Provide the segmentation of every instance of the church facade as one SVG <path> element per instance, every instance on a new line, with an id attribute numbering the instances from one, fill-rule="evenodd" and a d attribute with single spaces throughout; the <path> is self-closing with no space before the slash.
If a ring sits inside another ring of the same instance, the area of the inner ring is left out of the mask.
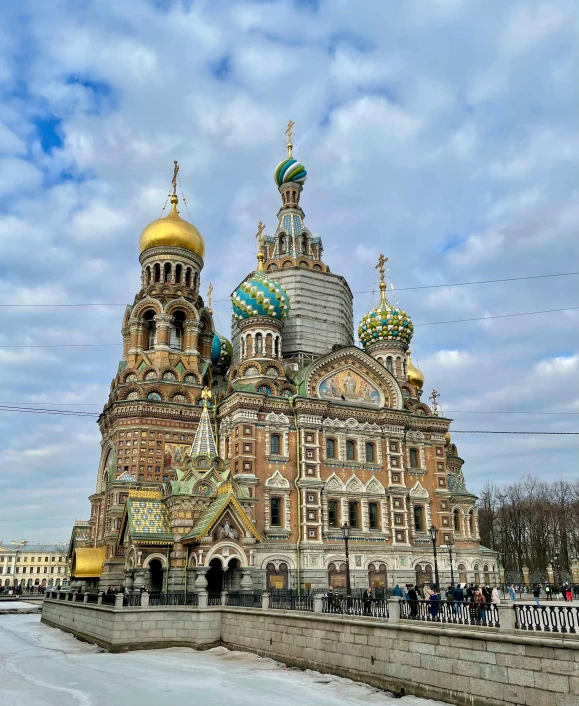
<path id="1" fill-rule="evenodd" d="M 380 301 L 358 324 L 359 347 L 354 344 L 352 294 L 344 277 L 333 273 L 323 259 L 323 241 L 308 230 L 300 202 L 307 172 L 293 157 L 290 136 L 287 157 L 276 167 L 275 182 L 282 198 L 277 227 L 270 237 L 259 223 L 257 268 L 232 292 L 232 342 L 215 330 L 210 303 L 199 295 L 205 248 L 201 233 L 178 213 L 176 164 L 170 213 L 147 226 L 140 236 L 141 285 L 132 305 L 127 307 L 122 323 L 123 353 L 99 422 L 102 451 L 89 520 L 75 524 L 69 550 L 73 585 L 145 587 L 152 591 L 234 590 L 345 587 L 346 571 L 342 525 L 350 527 L 350 564 L 353 587 L 389 587 L 397 583 L 434 582 L 433 548 L 428 528 L 436 526 L 440 583 L 449 584 L 452 570 L 455 581 L 497 582 L 497 554 L 480 546 L 476 497 L 466 490 L 461 459 L 449 435 L 450 420 L 438 414 L 435 394 L 431 408 L 421 400 L 424 376 L 411 362 L 409 346 L 414 332 L 410 316 L 387 300 L 383 256 L 379 259 Z"/>

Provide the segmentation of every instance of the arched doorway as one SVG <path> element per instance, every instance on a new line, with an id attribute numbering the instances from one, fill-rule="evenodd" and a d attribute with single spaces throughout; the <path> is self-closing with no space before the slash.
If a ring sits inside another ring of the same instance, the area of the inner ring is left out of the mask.
<path id="1" fill-rule="evenodd" d="M 158 559 L 154 559 L 150 561 L 148 568 L 150 572 L 150 581 L 151 593 L 161 593 L 163 589 L 163 567 L 161 561 Z"/>
<path id="2" fill-rule="evenodd" d="M 418 564 L 416 567 L 416 584 L 421 586 L 427 584 L 431 586 L 433 582 L 432 575 L 432 566 L 429 564 Z"/>
<path id="3" fill-rule="evenodd" d="M 225 590 L 232 592 L 233 591 L 241 591 L 241 580 L 242 576 L 241 567 L 241 563 L 239 559 L 235 557 L 229 560 L 227 567 L 224 573 L 224 582 Z"/>
<path id="4" fill-rule="evenodd" d="M 274 563 L 268 563 L 266 567 L 266 585 L 268 590 L 288 590 L 288 566 L 285 562 L 281 562 L 277 569 Z"/>
<path id="5" fill-rule="evenodd" d="M 222 563 L 219 558 L 213 558 L 209 564 L 209 570 L 206 575 L 207 583 L 207 592 L 210 594 L 218 594 L 222 592 L 224 583 L 224 573 Z"/>
<path id="6" fill-rule="evenodd" d="M 466 584 L 467 582 L 467 574 L 466 567 L 463 563 L 458 565 L 459 577 L 459 582 L 462 583 Z"/>
<path id="7" fill-rule="evenodd" d="M 328 567 L 328 576 L 329 586 L 332 586 L 334 590 L 339 590 L 346 589 L 346 567 L 345 563 L 330 563 Z"/>
<path id="8" fill-rule="evenodd" d="M 383 597 L 384 592 L 387 588 L 387 572 L 386 565 L 382 563 L 371 563 L 368 567 L 368 573 L 369 587 L 371 587 L 379 597 Z"/>

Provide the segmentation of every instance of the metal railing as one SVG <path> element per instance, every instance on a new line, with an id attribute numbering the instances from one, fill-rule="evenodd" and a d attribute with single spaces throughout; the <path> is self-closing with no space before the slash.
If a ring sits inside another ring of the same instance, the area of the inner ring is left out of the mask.
<path id="1" fill-rule="evenodd" d="M 500 627 L 498 606 L 492 604 L 488 604 L 456 602 L 452 603 L 443 601 L 405 600 L 400 602 L 401 619 L 418 620 L 428 622 L 483 626 L 490 627 Z"/>
<path id="2" fill-rule="evenodd" d="M 169 593 L 151 593 L 149 596 L 149 606 L 198 606 L 198 597 L 196 593 L 185 593 L 171 592 Z M 140 595 L 139 597 L 139 606 L 140 604 Z"/>
<path id="3" fill-rule="evenodd" d="M 87 596 L 87 603 L 96 604 L 98 603 L 98 593 L 91 592 L 91 593 L 86 594 Z"/>
<path id="4" fill-rule="evenodd" d="M 228 606 L 233 606 L 255 608 L 261 608 L 262 604 L 262 593 L 244 592 L 231 592 L 226 594 L 226 600 L 225 604 Z"/>
<path id="5" fill-rule="evenodd" d="M 115 603 L 115 598 L 116 594 L 112 593 L 111 594 L 105 593 L 103 593 L 102 598 L 102 604 L 105 605 L 114 605 Z"/>
<path id="6" fill-rule="evenodd" d="M 217 606 L 221 605 L 221 594 L 219 593 L 217 594 L 208 594 L 208 606 Z"/>
<path id="7" fill-rule="evenodd" d="M 325 596 L 322 600 L 322 613 L 333 613 L 381 618 L 388 618 L 388 600 L 380 599 L 367 599 L 355 597 L 347 597 L 335 595 L 333 596 Z"/>
<path id="8" fill-rule="evenodd" d="M 575 606 L 548 606 L 526 605 L 516 604 L 514 607 L 516 617 L 515 622 L 515 627 L 522 630 L 527 630 L 547 632 L 577 634 L 579 627 L 579 607 Z"/>
<path id="9" fill-rule="evenodd" d="M 123 597 L 123 607 L 141 607 L 141 593 L 134 593 L 132 594 L 125 594 Z"/>
<path id="10" fill-rule="evenodd" d="M 298 595 L 292 591 L 286 592 L 275 591 L 271 593 L 269 601 L 269 607 L 273 609 L 291 610 L 312 611 L 314 610 L 314 596 L 310 593 L 302 594 Z"/>

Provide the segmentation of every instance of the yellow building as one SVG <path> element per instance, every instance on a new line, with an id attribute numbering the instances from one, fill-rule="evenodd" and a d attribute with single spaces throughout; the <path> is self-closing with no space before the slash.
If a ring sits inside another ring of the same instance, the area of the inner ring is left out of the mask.
<path id="1" fill-rule="evenodd" d="M 11 548 L 0 546 L 0 590 L 6 592 L 18 585 L 24 589 L 63 586 L 67 585 L 69 580 L 69 567 L 66 555 L 66 546 L 62 544 L 48 544 L 34 545 L 22 544 Z"/>

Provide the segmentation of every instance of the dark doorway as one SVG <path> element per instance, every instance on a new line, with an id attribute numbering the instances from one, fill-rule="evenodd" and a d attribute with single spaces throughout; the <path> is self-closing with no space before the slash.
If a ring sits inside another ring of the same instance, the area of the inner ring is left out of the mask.
<path id="1" fill-rule="evenodd" d="M 241 590 L 241 581 L 242 573 L 240 569 L 241 564 L 238 558 L 231 558 L 224 576 L 225 588 L 229 591 L 237 591 Z"/>
<path id="2" fill-rule="evenodd" d="M 223 589 L 224 572 L 222 566 L 221 559 L 215 558 L 210 561 L 209 570 L 206 576 L 208 585 L 207 590 L 208 594 L 220 594 Z"/>
<path id="3" fill-rule="evenodd" d="M 158 593 L 162 592 L 163 588 L 163 569 L 161 561 L 156 558 L 149 563 L 150 577 L 151 593 Z"/>

